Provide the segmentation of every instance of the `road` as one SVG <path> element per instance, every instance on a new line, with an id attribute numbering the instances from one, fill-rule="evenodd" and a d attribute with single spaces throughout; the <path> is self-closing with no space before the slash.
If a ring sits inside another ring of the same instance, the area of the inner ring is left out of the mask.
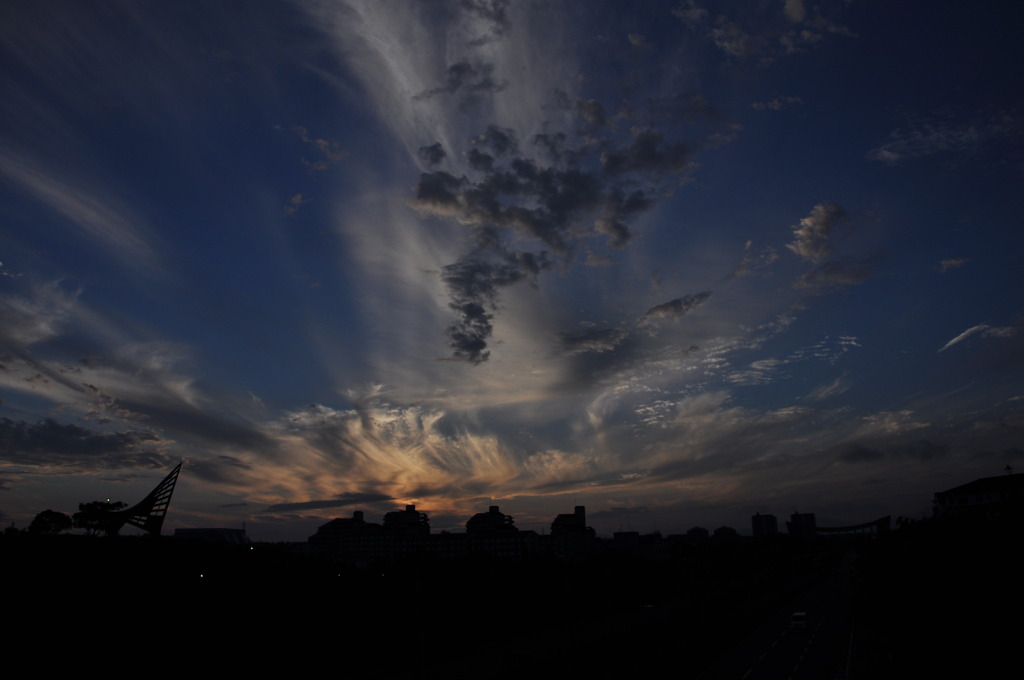
<path id="1" fill-rule="evenodd" d="M 849 663 L 854 641 L 850 613 L 850 575 L 852 568 L 852 554 L 843 561 L 837 573 L 806 588 L 744 638 L 739 640 L 701 675 L 701 680 L 801 680 L 844 679 L 848 677 Z M 796 611 L 808 612 L 808 624 L 805 630 L 791 628 L 789 618 Z"/>

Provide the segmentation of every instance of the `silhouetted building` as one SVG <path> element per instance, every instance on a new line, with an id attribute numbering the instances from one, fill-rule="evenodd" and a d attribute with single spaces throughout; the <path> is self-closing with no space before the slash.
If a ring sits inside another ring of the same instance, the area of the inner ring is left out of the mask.
<path id="1" fill-rule="evenodd" d="M 775 515 L 762 515 L 758 513 L 751 517 L 752 529 L 752 535 L 755 537 L 760 537 L 774 535 L 778 533 L 778 523 Z"/>
<path id="2" fill-rule="evenodd" d="M 972 482 L 941 492 L 934 493 L 934 516 L 939 517 L 957 516 L 982 520 L 992 520 L 1012 517 L 1020 518 L 1024 502 L 1024 474 L 1009 474 L 978 479 Z"/>
<path id="3" fill-rule="evenodd" d="M 501 513 L 498 506 L 490 506 L 487 513 L 477 513 L 466 522 L 466 533 L 469 535 L 476 535 L 502 533 L 514 533 L 519 531 L 514 525 L 514 520 L 512 516 Z"/>
<path id="4" fill-rule="evenodd" d="M 402 511 L 394 511 L 385 513 L 383 527 L 386 532 L 394 535 L 415 536 L 426 536 L 430 534 L 429 520 L 426 513 L 416 511 L 416 505 L 410 504 Z"/>
<path id="5" fill-rule="evenodd" d="M 319 527 L 316 534 L 307 539 L 311 542 L 323 542 L 332 540 L 345 535 L 376 530 L 380 531 L 382 526 L 365 522 L 363 511 L 356 510 L 351 518 L 337 518 Z"/>
<path id="6" fill-rule="evenodd" d="M 686 532 L 687 540 L 694 543 L 701 542 L 709 539 L 710 535 L 707 529 L 700 527 L 693 527 Z"/>
<path id="7" fill-rule="evenodd" d="M 787 522 L 787 528 L 789 535 L 802 538 L 812 538 L 817 534 L 816 519 L 814 513 L 793 513 L 789 522 Z"/>
<path id="8" fill-rule="evenodd" d="M 586 525 L 586 517 L 585 506 L 575 506 L 573 514 L 561 514 L 557 515 L 551 526 L 551 532 L 552 536 L 565 535 L 588 534 L 591 538 L 595 535 L 594 530 Z"/>
<path id="9" fill-rule="evenodd" d="M 558 514 L 551 525 L 551 539 L 555 556 L 565 559 L 582 557 L 592 551 L 596 543 L 596 534 L 594 530 L 586 525 L 586 517 L 585 506 L 575 506 L 573 514 Z"/>
<path id="10" fill-rule="evenodd" d="M 431 534 L 427 514 L 416 510 L 410 503 L 405 509 L 386 513 L 382 525 L 365 522 L 363 511 L 355 511 L 351 518 L 336 518 L 322 525 L 308 540 L 311 547 L 338 560 L 364 566 L 376 563 L 389 564 L 412 557 L 456 558 L 471 555 L 485 555 L 506 559 L 517 559 L 529 555 L 550 555 L 565 558 L 583 557 L 593 551 L 598 543 L 594 530 L 586 525 L 585 507 L 577 506 L 572 514 L 558 515 L 552 524 L 551 535 L 540 536 L 537 532 L 518 530 L 511 516 L 501 513 L 498 506 L 490 506 L 486 513 L 477 513 L 466 522 L 466 532 Z M 662 541 L 658 534 L 656 543 Z"/>
<path id="11" fill-rule="evenodd" d="M 738 533 L 733 527 L 723 526 L 714 530 L 712 535 L 714 539 L 721 541 L 724 540 L 733 540 L 738 538 Z"/>
<path id="12" fill-rule="evenodd" d="M 308 538 L 309 542 L 326 546 L 330 546 L 338 541 L 357 535 L 378 534 L 382 531 L 381 525 L 365 522 L 363 511 L 354 511 L 352 518 L 337 518 L 319 527 L 316 534 Z"/>
<path id="13" fill-rule="evenodd" d="M 383 529 L 389 540 L 388 545 L 390 549 L 389 560 L 398 560 L 430 553 L 433 546 L 427 513 L 417 511 L 415 504 L 408 504 L 403 511 L 392 511 L 385 514 L 383 522 Z"/>
<path id="14" fill-rule="evenodd" d="M 462 557 L 473 552 L 470 543 L 470 537 L 464 533 L 453 533 L 446 531 L 442 531 L 438 534 L 433 534 L 429 536 L 429 546 L 430 554 L 441 559 L 452 559 Z"/>
<path id="15" fill-rule="evenodd" d="M 536 532 L 520 532 L 515 525 L 512 516 L 501 513 L 498 506 L 490 506 L 487 513 L 477 513 L 466 522 L 466 536 L 469 551 L 476 554 L 483 554 L 506 559 L 517 559 L 526 554 L 538 551 Z"/>
<path id="16" fill-rule="evenodd" d="M 363 511 L 354 511 L 352 518 L 337 518 L 319 527 L 315 535 L 309 537 L 308 542 L 319 550 L 330 553 L 339 558 L 351 563 L 362 564 L 390 558 L 390 537 L 384 534 L 383 527 L 379 524 L 365 522 Z"/>

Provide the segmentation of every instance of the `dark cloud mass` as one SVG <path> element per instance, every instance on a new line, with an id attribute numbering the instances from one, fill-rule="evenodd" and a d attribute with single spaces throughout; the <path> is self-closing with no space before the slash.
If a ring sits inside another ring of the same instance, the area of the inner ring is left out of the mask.
<path id="1" fill-rule="evenodd" d="M 460 194 L 463 186 L 467 182 L 466 178 L 458 178 L 448 172 L 438 171 L 430 173 L 423 173 L 416 187 L 416 194 L 415 205 L 422 211 L 439 215 L 451 215 L 457 217 L 462 211 Z"/>
<path id="2" fill-rule="evenodd" d="M 6 461 L 35 466 L 68 465 L 90 467 L 140 467 L 165 466 L 168 459 L 161 453 L 162 438 L 153 432 L 130 430 L 119 432 L 98 432 L 73 424 L 63 424 L 51 419 L 30 423 L 3 418 L 0 422 L 0 456 Z"/>
<path id="3" fill-rule="evenodd" d="M 814 264 L 814 268 L 800 275 L 792 285 L 799 289 L 808 289 L 815 294 L 822 294 L 860 283 L 872 277 L 878 260 L 878 255 L 868 256 L 848 254 L 837 256 L 833 243 L 835 230 L 843 224 L 848 229 L 854 220 L 847 211 L 836 203 L 828 202 L 815 205 L 808 216 L 792 227 L 794 239 L 785 246 L 805 261 Z"/>
<path id="4" fill-rule="evenodd" d="M 854 443 L 848 446 L 840 455 L 841 460 L 852 463 L 863 463 L 880 462 L 892 458 L 909 458 L 925 463 L 945 457 L 949 451 L 949 445 L 941 443 L 934 443 L 928 440 L 921 440 L 904 443 L 890 444 L 888 450 L 877 447 L 871 447 L 862 443 Z"/>
<path id="5" fill-rule="evenodd" d="M 461 318 L 447 330 L 454 357 L 477 363 L 488 359 L 487 346 L 500 289 L 547 268 L 551 256 L 568 264 L 580 244 L 597 236 L 604 236 L 608 248 L 621 249 L 635 238 L 631 223 L 655 206 L 655 195 L 664 194 L 663 179 L 683 171 L 693 151 L 684 142 L 668 141 L 662 133 L 652 130 L 630 130 L 626 145 L 615 145 L 612 132 L 601 143 L 584 142 L 574 147 L 565 133 L 539 134 L 532 139 L 532 147 L 546 156 L 549 164 L 542 164 L 522 152 L 516 133 L 512 130 L 489 124 L 483 133 L 471 139 L 466 158 L 473 177 L 440 170 L 423 173 L 415 188 L 414 208 L 424 214 L 455 219 L 473 228 L 477 236 L 476 251 L 444 269 L 442 275 L 451 295 L 450 306 Z M 512 251 L 509 240 L 522 237 L 539 241 L 544 250 L 537 253 Z M 601 110 L 597 102 L 589 102 L 579 113 L 582 118 L 593 123 Z"/>
<path id="6" fill-rule="evenodd" d="M 481 19 L 487 24 L 487 30 L 483 35 L 471 41 L 469 45 L 474 46 L 483 45 L 503 37 L 510 28 L 510 21 L 508 15 L 508 0 L 460 0 L 460 5 L 464 11 Z"/>
<path id="7" fill-rule="evenodd" d="M 483 92 L 499 92 L 506 87 L 507 83 L 496 81 L 493 77 L 494 65 L 485 63 L 473 64 L 467 61 L 463 61 L 450 65 L 446 70 L 443 85 L 422 92 L 414 96 L 414 100 L 427 99 L 440 95 L 462 93 L 470 95 Z"/>
<path id="8" fill-rule="evenodd" d="M 684 0 L 671 12 L 691 29 L 703 36 L 729 57 L 738 60 L 754 59 L 762 66 L 766 66 L 788 55 L 792 55 L 821 47 L 828 35 L 839 35 L 852 38 L 854 34 L 835 17 L 842 17 L 842 3 L 822 3 L 810 13 L 801 0 L 753 5 L 749 3 L 712 3 Z M 703 4 L 714 9 L 704 9 Z"/>
<path id="9" fill-rule="evenodd" d="M 354 505 L 379 503 L 394 500 L 387 494 L 347 492 L 341 494 L 335 499 L 316 500 L 301 502 L 275 504 L 266 508 L 265 512 L 276 513 L 344 507 Z"/>
<path id="10" fill-rule="evenodd" d="M 707 301 L 711 294 L 710 290 L 695 294 L 687 295 L 653 307 L 648 310 L 644 315 L 643 320 L 654 320 L 664 318 L 674 318 L 681 317 Z"/>
<path id="11" fill-rule="evenodd" d="M 601 159 L 605 172 L 614 177 L 630 173 L 643 173 L 656 174 L 681 172 L 690 154 L 689 146 L 681 142 L 666 143 L 663 134 L 653 130 L 644 130 L 637 133 L 632 143 L 627 148 L 604 152 Z"/>
<path id="12" fill-rule="evenodd" d="M 608 124 L 608 118 L 603 105 L 597 99 L 584 99 L 572 96 L 561 90 L 556 90 L 555 95 L 556 105 L 562 110 L 576 114 L 584 121 L 590 125 L 599 127 Z"/>
<path id="13" fill-rule="evenodd" d="M 576 109 L 583 118 L 593 125 L 602 126 L 607 123 L 607 119 L 603 105 L 596 100 L 592 99 L 576 101 Z"/>
<path id="14" fill-rule="evenodd" d="M 609 236 L 608 245 L 614 248 L 622 248 L 629 244 L 633 237 L 633 233 L 628 226 L 629 221 L 650 209 L 653 205 L 653 200 L 642 190 L 636 190 L 627 195 L 621 190 L 617 188 L 609 193 L 602 213 L 595 223 L 596 230 Z"/>
<path id="15" fill-rule="evenodd" d="M 474 143 L 480 146 L 488 148 L 497 156 L 503 156 L 518 153 L 518 140 L 513 130 L 491 125 L 487 127 L 486 131 L 475 139 Z"/>
<path id="16" fill-rule="evenodd" d="M 606 328 L 602 329 L 592 329 L 576 333 L 565 333 L 559 335 L 559 345 L 562 352 L 570 355 L 588 352 L 607 352 L 616 348 L 628 335 L 628 331 L 621 328 Z"/>
<path id="17" fill-rule="evenodd" d="M 418 151 L 419 158 L 427 165 L 436 165 L 442 162 L 448 156 L 440 143 L 435 143 L 431 145 L 420 147 Z"/>
<path id="18" fill-rule="evenodd" d="M 801 219 L 799 223 L 793 227 L 794 240 L 786 246 L 800 257 L 815 263 L 820 263 L 832 255 L 833 251 L 830 239 L 830 234 L 837 225 L 846 219 L 846 212 L 842 207 L 834 203 L 822 203 L 815 206 L 807 217 Z"/>
<path id="19" fill-rule="evenodd" d="M 471 167 L 476 170 L 483 171 L 488 171 L 492 168 L 494 160 L 493 156 L 474 147 L 467 152 L 467 159 Z"/>
<path id="20" fill-rule="evenodd" d="M 229 484 L 235 481 L 240 474 L 252 469 L 252 465 L 232 455 L 221 454 L 213 457 L 194 459 L 189 459 L 188 472 L 189 476 L 204 480 L 216 484 Z"/>
<path id="21" fill-rule="evenodd" d="M 539 254 L 509 251 L 495 245 L 477 251 L 455 263 L 444 267 L 442 271 L 442 278 L 451 293 L 450 308 L 460 316 L 459 320 L 448 328 L 449 343 L 454 357 L 477 364 L 488 359 L 487 342 L 493 331 L 493 315 L 497 308 L 499 289 L 529 278 L 533 279 L 551 263 L 545 252 Z"/>

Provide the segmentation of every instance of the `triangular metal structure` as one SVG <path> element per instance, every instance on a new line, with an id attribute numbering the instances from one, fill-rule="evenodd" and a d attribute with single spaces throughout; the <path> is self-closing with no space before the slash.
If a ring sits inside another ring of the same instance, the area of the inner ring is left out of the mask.
<path id="1" fill-rule="evenodd" d="M 146 498 L 131 508 L 119 512 L 118 514 L 123 518 L 118 528 L 126 523 L 139 528 L 155 536 L 159 536 L 183 460 L 162 480 Z"/>

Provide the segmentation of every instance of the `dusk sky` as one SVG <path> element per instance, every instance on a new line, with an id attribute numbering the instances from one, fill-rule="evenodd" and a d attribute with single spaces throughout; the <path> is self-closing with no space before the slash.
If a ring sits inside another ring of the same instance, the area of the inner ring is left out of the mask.
<path id="1" fill-rule="evenodd" d="M 813 512 L 830 526 L 930 513 L 932 493 L 1024 464 L 1024 85 L 1024 6 L 1016 2 L 463 0 L 84 2 L 0 3 L 0 523 L 24 528 L 43 509 L 75 513 L 79 503 L 100 499 L 139 502 L 180 460 L 185 460 L 165 527 L 242 527 L 256 540 L 303 540 L 329 519 L 363 509 L 369 522 L 410 502 L 430 515 L 432 530 L 462 530 L 469 516 L 497 504 L 523 529 L 547 530 L 554 516 L 582 504 L 599 536 L 623 529 L 669 534 L 727 525 L 749 534 L 751 514 Z"/>

